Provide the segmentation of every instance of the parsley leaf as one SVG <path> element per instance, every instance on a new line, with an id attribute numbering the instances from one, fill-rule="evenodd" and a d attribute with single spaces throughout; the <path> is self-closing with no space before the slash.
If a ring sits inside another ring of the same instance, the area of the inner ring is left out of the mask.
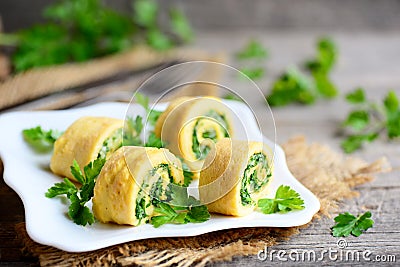
<path id="1" fill-rule="evenodd" d="M 267 57 L 268 56 L 268 52 L 267 51 L 259 41 L 253 39 L 240 51 L 236 54 L 236 57 L 241 60 L 246 59 L 263 59 Z"/>
<path id="2" fill-rule="evenodd" d="M 296 191 L 292 189 L 288 186 L 281 185 L 276 192 L 275 199 L 270 199 L 266 198 L 258 200 L 258 206 L 264 214 L 270 214 L 279 212 L 282 213 L 286 213 L 293 210 L 300 210 L 304 209 L 304 201 Z"/>
<path id="3" fill-rule="evenodd" d="M 147 147 L 152 147 L 163 148 L 164 146 L 162 140 L 156 136 L 154 132 L 150 132 L 149 136 L 145 145 Z"/>
<path id="4" fill-rule="evenodd" d="M 145 42 L 150 46 L 156 49 L 167 49 L 191 39 L 193 35 L 190 25 L 183 13 L 173 8 L 170 14 L 168 27 L 163 27 L 158 20 L 164 11 L 160 9 L 156 0 L 135 0 L 132 5 L 132 15 L 128 15 L 127 12 L 119 12 L 105 5 L 99 0 L 61 0 L 46 7 L 43 12 L 44 23 L 36 25 L 12 34 L 4 34 L 1 39 L 5 43 L 14 45 L 16 48 L 12 56 L 13 66 L 17 72 L 40 66 L 46 66 L 66 63 L 71 61 L 79 62 L 123 51 L 135 45 Z"/>
<path id="5" fill-rule="evenodd" d="M 378 134 L 376 133 L 372 133 L 368 134 L 356 134 L 348 136 L 341 144 L 342 149 L 347 153 L 351 153 L 362 147 L 363 144 L 365 143 L 374 141 L 378 136 Z"/>
<path id="6" fill-rule="evenodd" d="M 368 211 L 356 217 L 348 212 L 340 214 L 334 218 L 336 225 L 332 227 L 333 236 L 338 237 L 346 237 L 351 234 L 357 237 L 361 235 L 365 231 L 373 226 L 374 222 L 371 218 L 371 213 L 372 212 Z"/>
<path id="7" fill-rule="evenodd" d="M 147 119 L 149 124 L 153 126 L 155 125 L 158 119 L 162 112 L 163 111 L 158 111 L 150 108 L 149 105 L 149 98 L 146 96 L 138 92 L 137 92 L 135 96 L 135 98 L 136 102 L 142 106 L 146 111 L 147 113 Z"/>
<path id="8" fill-rule="evenodd" d="M 73 175 L 82 185 L 79 189 L 70 181 L 66 178 L 61 183 L 57 183 L 46 192 L 45 196 L 49 198 L 53 198 L 57 196 L 65 194 L 71 203 L 69 207 L 68 216 L 77 224 L 83 226 L 94 223 L 94 217 L 90 210 L 85 204 L 93 197 L 95 181 L 101 170 L 105 162 L 105 158 L 98 158 L 84 167 L 84 171 L 83 174 L 78 164 L 75 159 L 71 168 L 71 172 Z"/>
<path id="9" fill-rule="evenodd" d="M 41 126 L 39 126 L 32 128 L 23 130 L 22 133 L 25 140 L 29 145 L 37 151 L 40 152 L 46 152 L 50 151 L 53 147 L 55 141 L 61 136 L 62 132 L 60 132 L 56 130 L 50 130 L 46 131 L 41 128 Z"/>
<path id="10" fill-rule="evenodd" d="M 200 223 L 206 221 L 210 218 L 210 214 L 208 211 L 207 206 L 201 205 L 200 201 L 193 197 L 188 195 L 187 188 L 174 184 L 170 184 L 169 188 L 171 191 L 171 196 L 170 203 L 160 202 L 155 205 L 155 212 L 159 214 L 151 218 L 150 222 L 153 226 L 157 228 L 164 224 L 169 223 L 177 224 L 196 223 Z"/>
<path id="11" fill-rule="evenodd" d="M 155 27 L 157 23 L 157 17 L 158 7 L 156 2 L 152 0 L 137 0 L 133 2 L 134 14 L 134 19 L 138 25 L 145 27 Z"/>
<path id="12" fill-rule="evenodd" d="M 399 100 L 396 95 L 394 91 L 390 91 L 384 100 L 384 105 L 386 113 L 387 119 L 386 124 L 388 133 L 388 137 L 391 138 L 400 137 L 400 115 Z"/>
<path id="13" fill-rule="evenodd" d="M 309 73 L 303 74 L 293 66 L 283 74 L 274 82 L 270 93 L 265 97 L 271 106 L 283 106 L 295 102 L 303 104 L 309 104 L 314 103 L 319 97 L 328 98 L 333 98 L 337 96 L 338 92 L 337 88 L 331 80 L 329 75 L 336 61 L 337 55 L 337 51 L 335 43 L 330 38 L 319 38 L 317 45 L 317 54 L 315 58 L 306 62 L 305 67 L 308 72 Z"/>
<path id="14" fill-rule="evenodd" d="M 254 80 L 261 79 L 264 75 L 264 68 L 260 67 L 255 67 L 253 68 L 241 68 L 240 71 L 250 79 Z"/>
<path id="15" fill-rule="evenodd" d="M 364 90 L 362 88 L 358 88 L 352 92 L 348 93 L 346 96 L 346 100 L 350 103 L 356 104 L 359 103 L 364 103 L 366 100 L 366 98 Z"/>
<path id="16" fill-rule="evenodd" d="M 271 94 L 267 96 L 268 103 L 272 106 L 283 106 L 293 102 L 296 102 L 304 104 L 310 104 L 314 102 L 316 98 L 316 95 L 313 83 L 309 79 L 309 78 L 300 72 L 295 66 L 290 68 L 273 83 Z"/>
<path id="17" fill-rule="evenodd" d="M 171 29 L 173 33 L 185 42 L 190 42 L 193 38 L 194 35 L 191 27 L 187 18 L 181 10 L 176 8 L 172 8 L 169 13 L 170 17 Z"/>
<path id="18" fill-rule="evenodd" d="M 383 105 L 375 102 L 369 101 L 366 97 L 364 90 L 361 88 L 357 88 L 356 90 L 347 94 L 345 99 L 350 103 L 357 107 L 351 111 L 344 122 L 343 121 L 344 130 L 348 130 L 351 133 L 346 133 L 346 139 L 340 144 L 346 153 L 351 153 L 360 148 L 361 148 L 364 143 L 371 142 L 378 138 L 379 134 L 386 131 L 387 137 L 390 139 L 400 137 L 400 111 L 399 100 L 394 91 L 389 91 L 383 102 Z"/>

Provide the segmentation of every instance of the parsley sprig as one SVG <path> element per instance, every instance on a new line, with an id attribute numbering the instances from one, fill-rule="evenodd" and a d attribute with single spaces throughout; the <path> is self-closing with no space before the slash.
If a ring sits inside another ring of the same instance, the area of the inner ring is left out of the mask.
<path id="1" fill-rule="evenodd" d="M 70 202 L 68 213 L 69 217 L 77 224 L 83 226 L 94 223 L 94 217 L 91 211 L 85 204 L 90 201 L 93 196 L 95 181 L 101 170 L 105 162 L 105 158 L 98 158 L 84 167 L 84 171 L 83 174 L 76 160 L 74 160 L 71 170 L 72 174 L 82 186 L 79 188 L 67 178 L 64 178 L 63 182 L 57 183 L 49 189 L 45 194 L 46 197 L 51 198 L 62 195 L 66 195 Z"/>
<path id="2" fill-rule="evenodd" d="M 394 91 L 389 91 L 384 99 L 382 104 L 368 100 L 363 89 L 358 87 L 356 90 L 347 94 L 345 99 L 355 107 L 347 116 L 345 120 L 342 124 L 347 138 L 340 144 L 346 153 L 351 153 L 361 148 L 363 144 L 373 141 L 378 138 L 381 133 L 385 133 L 388 138 L 392 139 L 400 137 L 400 110 L 399 99 Z"/>
<path id="3" fill-rule="evenodd" d="M 300 197 L 299 193 L 294 190 L 289 186 L 281 185 L 277 190 L 274 199 L 266 198 L 260 199 L 258 202 L 258 206 L 264 214 L 281 213 L 286 213 L 290 211 L 296 210 L 300 210 L 304 209 L 304 200 Z"/>
<path id="4" fill-rule="evenodd" d="M 259 65 L 268 57 L 268 52 L 266 48 L 258 41 L 252 38 L 246 45 L 243 49 L 236 53 L 236 58 L 241 61 L 247 63 L 251 62 L 255 63 L 255 66 L 251 66 L 241 67 L 240 71 L 251 79 L 254 80 L 259 79 L 263 77 L 265 73 L 265 68 Z"/>
<path id="5" fill-rule="evenodd" d="M 141 116 L 137 115 L 134 120 L 132 117 L 127 117 L 124 134 L 123 146 L 129 145 L 138 146 L 155 147 L 160 148 L 165 147 L 161 139 L 155 135 L 154 131 L 150 131 L 145 144 L 140 137 L 145 125 Z M 136 93 L 135 98 L 136 102 L 144 108 L 146 112 L 146 119 L 148 123 L 152 126 L 154 126 L 158 118 L 162 112 L 149 108 L 149 98 L 141 93 Z"/>
<path id="6" fill-rule="evenodd" d="M 333 98 L 337 96 L 338 92 L 337 88 L 331 80 L 330 75 L 337 59 L 337 49 L 335 43 L 329 38 L 319 38 L 317 45 L 317 52 L 315 58 L 306 62 L 304 65 L 307 72 L 305 74 L 295 66 L 290 67 L 273 83 L 271 91 L 266 97 L 268 103 L 272 106 L 284 106 L 291 103 L 310 104 L 314 103 L 319 98 Z"/>
<path id="7" fill-rule="evenodd" d="M 171 203 L 160 202 L 156 203 L 154 212 L 155 211 L 157 215 L 151 218 L 150 222 L 153 226 L 157 228 L 167 223 L 178 224 L 195 223 L 199 223 L 207 221 L 210 217 L 210 213 L 209 213 L 206 205 L 201 205 L 200 201 L 193 197 L 188 195 L 186 187 L 182 187 L 175 185 L 171 186 L 172 195 L 172 199 Z"/>
<path id="8" fill-rule="evenodd" d="M 51 129 L 46 131 L 41 128 L 41 126 L 37 126 L 37 127 L 26 129 L 23 130 L 22 133 L 25 140 L 32 148 L 38 152 L 47 152 L 51 150 L 52 150 L 55 141 L 59 138 L 62 133 L 61 131 Z"/>
<path id="9" fill-rule="evenodd" d="M 338 237 L 346 237 L 351 234 L 357 237 L 361 235 L 365 231 L 373 226 L 374 222 L 371 218 L 372 216 L 371 212 L 369 210 L 363 214 L 358 215 L 357 217 L 353 215 L 348 212 L 342 213 L 334 218 L 336 225 L 332 227 L 332 232 L 333 236 Z"/>

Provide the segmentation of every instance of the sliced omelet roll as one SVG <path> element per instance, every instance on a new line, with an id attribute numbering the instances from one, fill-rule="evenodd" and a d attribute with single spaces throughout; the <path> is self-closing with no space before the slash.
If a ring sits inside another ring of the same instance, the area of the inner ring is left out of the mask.
<path id="1" fill-rule="evenodd" d="M 254 210 L 258 199 L 265 196 L 268 190 L 268 186 L 272 179 L 272 153 L 271 149 L 261 142 L 241 141 L 226 138 L 217 142 L 215 146 L 206 157 L 205 164 L 207 167 L 200 172 L 199 185 L 199 192 L 201 202 L 207 205 L 210 212 L 220 213 L 225 215 L 242 216 L 249 214 Z"/>
<path id="2" fill-rule="evenodd" d="M 100 157 L 108 158 L 115 150 L 122 146 L 122 138 L 124 122 L 123 120 L 105 117 L 82 117 L 73 123 L 57 140 L 54 145 L 54 151 L 51 159 L 50 168 L 52 172 L 61 176 L 76 180 L 71 173 L 70 167 L 75 159 L 82 168 L 92 161 Z"/>
<path id="3" fill-rule="evenodd" d="M 213 97 L 181 97 L 171 102 L 167 108 L 160 116 L 156 123 L 154 132 L 166 145 L 173 153 L 184 159 L 190 168 L 196 173 L 202 168 L 204 160 L 214 143 L 223 138 L 233 136 L 233 129 L 231 111 L 222 103 L 220 99 Z"/>
<path id="4" fill-rule="evenodd" d="M 171 153 L 166 149 L 143 147 L 126 146 L 119 149 L 109 158 L 103 167 L 97 179 L 94 190 L 93 205 L 93 211 L 96 218 L 102 222 L 113 222 L 119 224 L 125 224 L 135 226 L 145 222 L 154 215 L 154 205 L 159 201 L 168 201 L 170 197 L 170 185 L 183 184 L 184 179 L 180 161 Z"/>

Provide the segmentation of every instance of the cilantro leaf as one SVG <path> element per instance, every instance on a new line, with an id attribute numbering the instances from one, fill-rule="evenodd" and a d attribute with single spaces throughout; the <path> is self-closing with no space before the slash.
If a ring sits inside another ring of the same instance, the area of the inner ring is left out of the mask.
<path id="1" fill-rule="evenodd" d="M 188 195 L 187 187 L 180 186 L 175 184 L 170 184 L 169 188 L 171 191 L 171 198 L 170 203 L 160 202 L 155 205 L 155 211 L 158 215 L 151 217 L 150 223 L 156 228 L 164 224 L 169 223 L 177 224 L 196 223 L 200 223 L 206 221 L 210 218 L 210 214 L 208 211 L 207 206 L 201 205 L 200 201 L 193 197 Z"/>
<path id="2" fill-rule="evenodd" d="M 371 218 L 371 213 L 372 212 L 368 211 L 356 217 L 348 212 L 340 214 L 334 218 L 336 225 L 332 227 L 332 232 L 333 236 L 338 237 L 346 237 L 351 234 L 357 237 L 361 235 L 365 231 L 373 226 L 374 222 Z"/>
<path id="3" fill-rule="evenodd" d="M 84 172 L 83 174 L 76 160 L 74 160 L 71 170 L 72 175 L 82 184 L 81 188 L 79 189 L 70 181 L 66 177 L 61 183 L 57 183 L 46 192 L 45 197 L 52 198 L 56 196 L 65 194 L 70 201 L 70 204 L 68 212 L 69 217 L 77 224 L 83 226 L 94 223 L 94 217 L 90 210 L 85 204 L 92 198 L 96 179 L 105 163 L 105 158 L 98 158 L 84 167 Z"/>
<path id="4" fill-rule="evenodd" d="M 286 213 L 293 210 L 300 210 L 304 209 L 304 200 L 300 197 L 299 193 L 292 189 L 288 186 L 281 185 L 277 190 L 274 199 L 263 198 L 258 201 L 258 206 L 263 213 L 268 214 L 280 212 L 281 213 Z"/>
<path id="5" fill-rule="evenodd" d="M 41 126 L 38 126 L 33 128 L 25 129 L 22 132 L 24 139 L 30 146 L 38 152 L 47 152 L 51 150 L 52 150 L 55 141 L 61 136 L 62 132 L 60 132 L 56 130 L 50 130 L 46 131 L 41 128 Z"/>
<path id="6" fill-rule="evenodd" d="M 149 109 L 149 98 L 143 94 L 138 92 L 136 92 L 135 97 L 136 102 L 143 107 L 146 111 L 146 113 Z"/>
<path id="7" fill-rule="evenodd" d="M 199 223 L 207 221 L 210 217 L 210 213 L 208 211 L 207 206 L 203 205 L 197 206 L 191 206 L 186 209 L 182 209 L 182 207 L 177 207 L 161 202 L 154 209 L 156 213 L 161 214 L 152 217 L 150 221 L 152 225 L 156 228 L 160 227 L 162 225 L 169 223 L 178 224 L 195 223 Z"/>
<path id="8" fill-rule="evenodd" d="M 135 98 L 136 102 L 142 106 L 146 111 L 147 113 L 147 119 L 149 124 L 154 126 L 156 123 L 159 117 L 162 113 L 162 111 L 158 111 L 150 108 L 149 105 L 149 98 L 146 96 L 138 92 L 137 92 L 135 96 Z"/>
<path id="9" fill-rule="evenodd" d="M 318 40 L 317 45 L 317 54 L 315 59 L 309 61 L 305 64 L 307 69 L 311 71 L 321 71 L 326 72 L 330 71 L 333 67 L 337 59 L 337 48 L 333 40 L 328 37 L 323 37 Z"/>
<path id="10" fill-rule="evenodd" d="M 263 59 L 267 57 L 268 56 L 268 52 L 267 51 L 259 41 L 253 39 L 239 52 L 235 56 L 239 59 L 252 59 L 254 58 L 259 59 Z"/>
<path id="11" fill-rule="evenodd" d="M 142 117 L 140 116 L 136 116 L 135 120 L 131 117 L 127 117 L 127 118 L 124 131 L 123 141 L 123 145 L 126 146 L 140 146 L 142 145 L 142 141 L 140 137 L 143 127 Z"/>
<path id="12" fill-rule="evenodd" d="M 165 11 L 160 9 L 156 0 L 135 0 L 132 5 L 132 15 L 128 15 L 127 12 L 119 12 L 106 6 L 99 0 L 61 0 L 46 7 L 43 13 L 44 23 L 36 25 L 13 34 L 5 34 L 5 42 L 17 46 L 12 56 L 13 68 L 18 72 L 40 66 L 46 66 L 66 63 L 71 61 L 79 62 L 123 51 L 133 46 L 144 42 L 156 49 L 167 49 L 191 39 L 193 35 L 189 24 L 183 13 L 175 9 L 171 11 L 167 27 L 163 27 L 158 19 Z"/>
<path id="13" fill-rule="evenodd" d="M 229 100 L 233 100 L 243 102 L 243 101 L 240 97 L 235 94 L 231 93 L 229 93 L 224 96 L 222 97 L 225 99 Z"/>
<path id="14" fill-rule="evenodd" d="M 366 98 L 364 90 L 361 88 L 357 88 L 356 90 L 351 92 L 347 94 L 346 95 L 346 100 L 349 102 L 354 104 L 363 103 L 366 101 Z"/>

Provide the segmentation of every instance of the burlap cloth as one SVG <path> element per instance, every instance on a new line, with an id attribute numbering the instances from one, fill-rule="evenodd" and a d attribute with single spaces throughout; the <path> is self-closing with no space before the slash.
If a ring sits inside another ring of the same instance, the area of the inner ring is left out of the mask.
<path id="1" fill-rule="evenodd" d="M 201 266 L 211 262 L 231 260 L 233 256 L 255 254 L 266 246 L 271 246 L 292 236 L 299 233 L 299 229 L 307 226 L 284 228 L 245 228 L 219 231 L 193 237 L 161 238 L 136 241 L 94 251 L 82 253 L 68 253 L 49 246 L 41 245 L 31 240 L 26 232 L 24 223 L 16 226 L 17 227 L 17 232 L 24 245 L 26 252 L 38 257 L 42 266 L 97 266 L 120 265 L 167 266 L 175 265 L 180 266 L 188 266 L 192 265 Z M 303 137 L 294 137 L 283 145 L 289 167 L 295 177 L 318 197 L 321 203 L 321 210 L 314 216 L 314 220 L 323 215 L 329 215 L 338 208 L 339 201 L 344 199 L 359 196 L 352 188 L 372 180 L 374 174 L 390 170 L 389 164 L 384 158 L 372 163 L 367 163 L 359 158 L 346 157 L 333 151 L 328 147 L 317 143 L 307 144 Z"/>

